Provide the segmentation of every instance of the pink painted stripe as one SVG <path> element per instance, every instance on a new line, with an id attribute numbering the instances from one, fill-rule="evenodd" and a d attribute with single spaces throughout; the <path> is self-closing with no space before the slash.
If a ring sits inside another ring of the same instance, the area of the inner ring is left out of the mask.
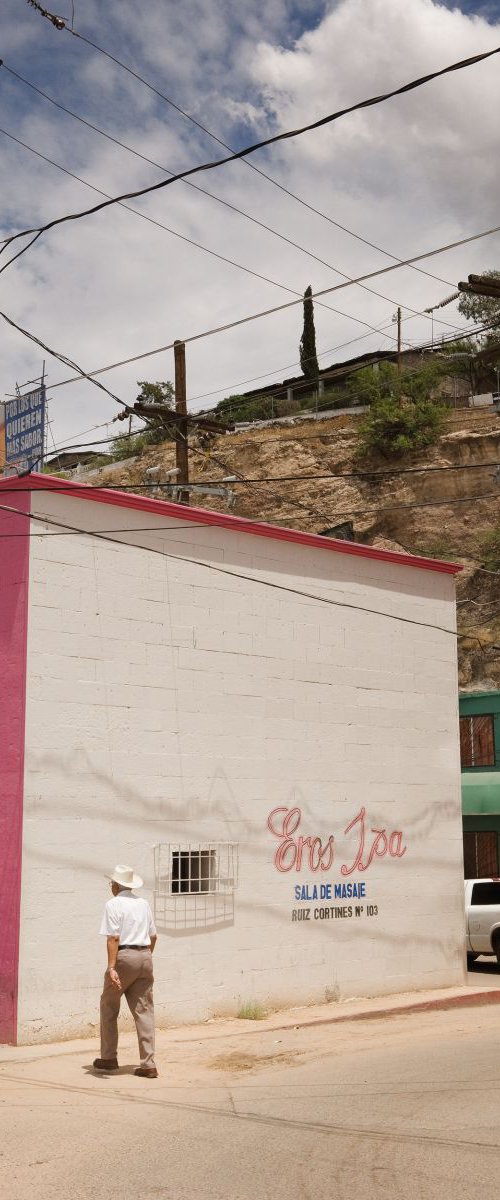
<path id="1" fill-rule="evenodd" d="M 29 536 L 5 537 L 9 534 L 27 534 L 30 522 L 25 514 L 29 511 L 30 493 L 9 497 L 8 503 L 19 510 L 16 514 L 0 511 L 0 670 L 0 740 L 1 752 L 0 787 L 0 1042 L 15 1044 L 17 1036 L 17 1018 L 23 811 L 26 669 L 29 570 Z"/>
<path id="2" fill-rule="evenodd" d="M 371 546 L 339 540 L 220 513 L 194 507 L 185 506 L 111 489 L 102 489 L 83 484 L 77 484 L 46 475 L 33 474 L 28 478 L 16 480 L 11 478 L 0 483 L 0 495 L 30 488 L 34 491 L 41 490 L 53 490 L 69 496 L 115 506 L 148 512 L 159 517 L 163 516 L 222 528 L 241 533 L 295 543 L 341 554 L 394 563 L 408 567 L 455 575 L 463 569 L 459 564 L 380 549 Z M 5 502 L 11 503 L 7 494 Z"/>

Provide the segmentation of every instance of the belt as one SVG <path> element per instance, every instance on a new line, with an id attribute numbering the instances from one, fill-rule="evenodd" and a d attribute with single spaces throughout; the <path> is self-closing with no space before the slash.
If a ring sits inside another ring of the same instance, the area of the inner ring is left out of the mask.
<path id="1" fill-rule="evenodd" d="M 119 945 L 118 950 L 130 949 L 151 949 L 150 945 L 140 944 L 127 944 L 123 945 Z"/>

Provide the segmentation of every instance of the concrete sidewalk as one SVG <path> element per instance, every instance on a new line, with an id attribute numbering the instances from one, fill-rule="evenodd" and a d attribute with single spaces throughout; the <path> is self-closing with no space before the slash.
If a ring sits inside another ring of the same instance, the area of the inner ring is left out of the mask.
<path id="1" fill-rule="evenodd" d="M 261 1020 L 230 1018 L 212 1018 L 202 1023 L 157 1029 L 158 1049 L 165 1049 L 167 1043 L 171 1046 L 192 1043 L 200 1044 L 215 1040 L 233 1039 L 248 1036 L 351 1022 L 388 1019 L 428 1011 L 441 1011 L 479 1006 L 500 1004 L 500 987 L 484 986 L 467 986 L 397 994 L 373 998 L 357 998 L 349 1001 L 297 1007 L 275 1011 Z M 0 1045 L 0 1064 L 28 1062 L 58 1055 L 85 1054 L 98 1055 L 98 1026 L 92 1038 L 19 1046 Z M 127 1014 L 120 1035 L 120 1047 L 127 1050 L 135 1046 L 135 1035 Z"/>

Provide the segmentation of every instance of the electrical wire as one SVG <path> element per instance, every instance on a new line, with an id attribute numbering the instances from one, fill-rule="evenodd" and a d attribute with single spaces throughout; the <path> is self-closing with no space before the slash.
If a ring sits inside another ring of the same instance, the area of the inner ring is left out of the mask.
<path id="1" fill-rule="evenodd" d="M 225 149 L 234 154 L 233 147 L 221 139 L 162 92 L 115 56 L 84 35 L 66 26 L 67 30 L 80 40 L 121 68 L 176 111 L 180 115 L 189 121 L 212 140 Z M 396 262 L 400 261 L 397 257 L 334 219 L 297 195 L 274 178 L 250 161 L 243 160 L 244 165 L 248 167 L 274 186 L 308 210 L 363 244 L 390 258 Z M 410 268 L 448 285 L 448 281 L 424 271 L 417 267 Z M 54 20 L 61 21 L 60 17 Z"/>
<path id="2" fill-rule="evenodd" d="M 412 257 L 399 264 L 382 268 L 358 277 L 349 282 L 339 283 L 312 293 L 312 299 L 343 289 L 352 285 L 399 269 L 401 265 L 408 265 L 412 262 L 423 260 L 500 232 L 500 225 L 490 229 L 447 244 L 430 251 Z M 177 340 L 181 340 L 187 344 L 221 333 L 286 310 L 304 302 L 301 298 L 267 309 L 252 314 Z M 87 379 L 173 349 L 174 341 L 170 343 L 94 370 L 85 375 Z M 57 387 L 64 386 L 79 380 L 79 375 L 51 384 L 51 390 Z M 476 336 L 477 329 L 473 333 L 451 338 L 452 341 L 463 340 L 470 336 Z M 492 324 L 483 328 L 494 327 Z"/>
<path id="3" fill-rule="evenodd" d="M 233 389 L 242 387 L 249 383 L 255 382 L 294 368 L 300 367 L 300 361 L 294 362 L 250 378 L 227 385 L 221 387 L 205 393 L 195 395 L 190 397 L 191 403 L 217 395 L 229 392 L 234 395 Z M 370 334 L 363 334 L 355 337 L 332 348 L 317 353 L 318 360 L 367 338 Z M 471 337 L 476 335 L 476 331 L 471 332 L 467 332 L 466 327 L 463 328 L 456 325 L 457 336 L 451 339 L 452 342 Z M 323 369 L 315 382 L 328 380 L 331 376 L 326 373 L 326 369 Z M 298 379 L 294 379 L 277 386 L 282 390 L 288 388 L 293 382 L 302 382 Z M 390 326 L 381 323 L 375 331 L 382 332 Z M 407 341 L 405 344 L 409 346 L 411 350 L 418 350 L 420 346 L 410 345 Z M 360 364 L 359 368 L 353 368 L 361 370 L 365 365 L 371 365 L 371 359 L 366 363 Z M 277 389 L 271 384 L 270 389 L 274 395 Z M 413 316 L 403 318 L 404 321 L 414 320 Z M 385 352 L 373 351 L 373 356 L 384 353 Z M 432 346 L 436 353 L 438 352 L 437 347 Z M 267 391 L 263 387 L 262 392 Z M 212 409 L 205 411 L 214 411 Z M 443 344 L 442 340 L 439 345 Z M 219 408 L 220 404 L 215 407 Z M 336 364 L 337 368 L 340 364 Z M 489 328 L 489 326 L 483 328 Z"/>
<path id="4" fill-rule="evenodd" d="M 204 245 L 127 204 L 119 204 L 120 207 L 178 239 L 220 261 L 284 291 L 303 299 L 303 293 L 256 271 Z M 0 128 L 2 134 L 47 163 L 96 193 L 111 198 L 109 194 L 40 152 L 2 128 Z M 356 316 L 337 309 L 320 301 L 319 303 L 324 309 L 368 328 L 370 332 L 381 332 L 379 328 Z M 394 333 L 382 333 L 391 342 L 396 340 Z M 393 302 L 379 293 L 373 292 L 373 294 L 387 300 L 387 304 Z M 418 316 L 426 315 L 411 309 L 406 309 Z M 331 267 L 337 274 L 344 275 L 335 268 Z M 440 323 L 449 325 L 449 321 Z"/>
<path id="5" fill-rule="evenodd" d="M 482 627 L 489 624 L 493 620 L 500 615 L 500 610 L 496 610 L 483 620 L 474 623 L 469 625 L 463 630 L 459 636 L 463 638 L 468 636 L 469 631 L 473 629 Z M 497 649 L 499 647 L 494 647 Z"/>
<path id="6" fill-rule="evenodd" d="M 133 415 L 137 416 L 134 410 L 117 396 L 103 385 L 81 369 L 70 359 L 51 348 L 34 335 L 19 325 L 4 313 L 0 312 L 0 316 L 10 325 L 54 357 L 63 363 L 79 371 L 79 377 L 86 379 L 102 390 L 127 411 Z M 196 417 L 188 418 L 188 420 L 196 421 Z M 258 483 L 263 481 L 255 481 Z"/>
<path id="7" fill-rule="evenodd" d="M 233 386 L 238 387 L 243 386 L 247 383 L 278 373 L 278 372 L 300 366 L 300 362 L 296 362 L 286 367 L 277 368 L 263 375 L 239 382 L 238 384 L 228 385 L 213 392 L 205 393 L 192 398 L 192 402 L 220 393 L 222 391 L 229 391 Z M 362 334 L 329 350 L 318 353 L 318 358 L 337 352 L 337 351 L 367 338 L 371 334 Z M 88 373 L 91 375 L 97 375 L 140 360 L 144 356 L 139 355 L 125 362 L 111 364 Z M 58 381 L 51 386 L 54 388 L 66 386 L 79 381 L 79 376 Z M 171 348 L 171 346 L 148 352 L 147 357 Z M 382 332 L 384 328 L 388 328 L 388 326 L 378 327 L 375 328 L 377 333 Z M 207 412 L 215 411 L 213 409 L 208 409 Z"/>
<path id="8" fill-rule="evenodd" d="M 500 53 L 500 46 L 492 50 L 453 63 L 444 68 L 413 80 L 384 94 L 366 99 L 355 104 L 326 115 L 303 126 L 277 134 L 249 145 L 222 158 L 194 166 L 156 183 L 104 200 L 88 209 L 55 218 L 41 226 L 16 233 L 4 240 L 4 249 L 18 239 L 31 234 L 41 234 L 66 223 L 75 221 L 94 214 L 120 202 L 156 192 L 165 188 L 180 180 L 201 172 L 214 170 L 231 162 L 240 160 L 257 151 L 329 125 L 347 115 L 385 102 L 394 97 L 408 93 L 436 79 L 486 60 Z M 15 260 L 11 259 L 3 266 L 2 271 Z M 393 268 L 403 265 L 402 259 Z M 30 247 L 26 247 L 19 253 L 24 253 Z M 358 279 L 351 282 L 365 282 Z"/>
<path id="9" fill-rule="evenodd" d="M 239 579 L 290 594 L 297 595 L 333 607 L 357 611 L 416 626 L 433 629 L 457 637 L 455 630 L 430 622 L 425 622 L 402 616 L 322 596 L 237 571 L 190 557 L 172 554 L 164 550 L 148 546 L 134 546 L 133 548 L 156 554 L 162 557 L 200 567 L 215 573 Z M 30 511 L 22 513 L 14 507 L 0 504 L 0 510 L 41 523 L 48 523 L 57 527 L 80 535 L 120 544 L 109 535 L 93 530 L 89 530 L 60 521 L 51 516 L 41 516 Z"/>
<path id="10" fill-rule="evenodd" d="M 238 440 L 233 447 L 238 450 L 242 447 L 256 447 L 275 442 L 279 445 L 294 445 L 316 441 L 327 442 L 338 442 L 338 432 L 325 433 L 322 422 L 315 433 L 307 435 L 293 437 L 291 436 L 273 435 L 263 438 L 252 437 L 247 440 Z M 463 464 L 459 466 L 430 467 L 429 470 L 467 470 L 480 469 L 487 466 L 496 467 L 495 463 L 483 464 Z M 476 419 L 480 419 L 484 414 L 484 410 L 468 410 L 469 415 Z M 341 411 L 341 415 L 349 414 L 349 409 L 344 410 L 337 410 L 332 415 L 333 420 Z M 451 410 L 452 415 L 444 417 L 445 423 L 453 421 L 456 410 Z M 428 468 L 415 468 L 401 469 L 401 473 L 414 470 L 420 472 Z M 261 427 L 261 422 L 253 421 L 258 431 Z M 373 477 L 373 472 L 366 472 L 367 477 Z M 242 433 L 247 433 L 251 430 L 245 429 Z M 359 415 L 353 411 L 353 416 Z M 399 473 L 397 468 L 394 473 Z M 374 472 L 376 476 L 380 472 Z M 236 431 L 237 436 L 240 431 Z M 392 470 L 388 470 L 392 475 Z"/>
<path id="11" fill-rule="evenodd" d="M 211 398 L 222 393 L 233 393 L 233 389 L 245 386 L 249 383 L 256 382 L 274 375 L 280 374 L 285 371 L 300 367 L 300 362 L 296 361 L 275 369 L 230 385 L 226 385 L 212 391 L 196 395 L 190 397 L 190 402 L 193 403 L 199 400 Z M 328 350 L 316 353 L 318 359 L 337 352 L 337 351 L 367 338 L 370 334 L 363 334 Z M 382 325 L 378 327 L 377 332 L 381 332 L 389 326 Z M 320 374 L 318 381 L 324 377 Z"/>
<path id="12" fill-rule="evenodd" d="M 207 529 L 206 523 L 197 523 L 193 522 L 185 525 L 143 526 L 145 527 L 131 526 L 100 530 L 100 534 L 108 534 L 140 532 L 163 532 L 174 533 L 194 529 Z M 27 539 L 34 537 L 46 539 L 78 535 L 78 530 L 69 529 L 55 532 L 43 531 L 27 531 L 12 533 L 6 533 L 0 532 L 0 540 Z M 48 523 L 52 523 L 52 518 L 47 516 L 44 520 Z M 0 510 L 6 506 L 0 505 Z"/>
<path id="13" fill-rule="evenodd" d="M 116 395 L 95 379 L 90 373 L 86 373 L 81 369 L 70 359 L 51 348 L 34 335 L 25 329 L 4 313 L 0 311 L 0 316 L 12 327 L 38 345 L 48 353 L 66 365 L 68 365 L 79 372 L 78 379 L 86 379 L 102 390 L 133 416 L 137 416 L 135 410 L 128 405 Z M 187 419 L 196 422 L 196 417 L 189 417 L 188 415 Z M 51 389 L 57 385 L 51 385 Z M 104 439 L 107 441 L 112 439 Z M 120 435 L 124 437 L 127 435 Z"/>
<path id="14" fill-rule="evenodd" d="M 157 169 L 172 176 L 173 172 L 87 120 L 66 107 L 30 81 L 11 68 L 3 61 L 2 65 L 4 70 L 60 110 L 104 138 Z M 190 180 L 181 180 L 187 185 L 222 204 L 298 250 L 328 269 L 349 281 L 352 277 L 284 235 L 240 209 L 195 184 Z M 120 205 L 128 211 L 154 224 L 188 243 L 265 281 L 280 287 L 284 286 L 241 265 L 213 251 L 126 204 Z M 107 199 L 113 199 L 108 193 L 93 185 L 2 129 L 2 133 L 45 161 Z M 400 302 L 384 295 L 360 283 L 360 288 L 397 307 Z M 424 311 L 414 310 L 409 305 L 400 305 L 415 315 L 423 316 L 432 321 L 433 317 Z M 452 284 L 424 271 L 419 268 L 410 268 L 452 287 Z M 380 251 L 395 262 L 401 262 L 396 256 Z M 436 317 L 437 322 L 446 326 L 451 325 L 446 320 Z M 294 289 L 284 287 L 284 289 L 294 293 Z M 345 312 L 337 315 L 349 316 Z"/>
<path id="15" fill-rule="evenodd" d="M 317 387 L 319 382 L 327 383 L 339 377 L 348 379 L 371 366 L 381 362 L 386 362 L 390 365 L 396 357 L 395 353 L 388 351 L 374 351 L 372 356 L 366 356 L 366 360 L 349 369 L 342 365 L 336 370 L 324 371 L 316 380 L 296 379 L 248 393 L 230 395 L 212 408 L 198 410 L 198 416 L 213 413 L 217 416 L 229 412 L 241 405 L 249 407 L 267 400 L 278 399 L 297 384 L 297 390 L 306 391 L 308 387 Z M 330 409 L 341 396 L 337 395 L 317 403 L 314 407 L 315 413 Z M 280 419 L 295 421 L 312 413 L 312 408 L 306 408 L 285 415 Z M 254 417 L 249 423 L 259 427 L 277 420 L 277 417 Z M 418 374 L 419 367 L 405 368 L 405 375 Z M 361 403 L 362 397 L 350 395 L 349 399 L 352 404 Z M 428 349 L 423 345 L 411 347 L 414 353 Z M 201 397 L 191 397 L 189 403 L 193 403 Z M 477 336 L 477 329 L 471 334 L 463 337 Z M 343 407 L 348 408 L 347 402 Z"/>
<path id="16" fill-rule="evenodd" d="M 232 153 L 234 149 L 172 100 L 120 60 L 82 34 L 72 31 L 76 37 L 119 66 L 196 127 L 206 134 L 214 142 Z M 242 160 L 245 165 L 306 209 L 361 243 L 392 259 L 396 262 L 400 261 L 397 257 L 316 208 L 310 203 L 297 195 L 273 177 L 250 161 Z M 420 268 L 411 268 L 445 284 L 448 282 L 439 277 L 425 272 Z"/>
<path id="17" fill-rule="evenodd" d="M 353 516 L 399 510 L 428 507 L 451 506 L 486 499 L 500 499 L 500 491 L 467 496 L 423 501 L 415 501 L 382 506 L 378 505 L 362 509 L 345 509 L 334 517 L 320 513 L 321 518 L 330 521 L 336 521 L 341 517 Z M 229 483 L 231 488 L 239 484 L 244 486 L 255 485 L 260 487 L 270 483 L 320 481 L 329 478 L 341 479 L 357 477 L 353 475 L 338 475 L 326 476 L 279 476 L 266 479 L 252 479 L 236 478 L 229 480 L 218 478 L 208 480 L 200 478 L 193 482 L 197 486 L 219 486 L 223 483 Z M 124 492 L 138 493 L 159 488 L 166 491 L 176 490 L 180 487 L 179 483 L 171 480 L 163 481 L 156 480 L 146 483 L 120 484 L 118 490 Z M 90 491 L 117 491 L 115 484 L 99 483 L 95 484 L 81 483 L 71 480 L 71 491 L 80 493 L 84 496 Z M 66 482 L 60 484 L 37 485 L 36 492 L 67 492 Z M 23 487 L 15 487 L 16 492 L 32 492 L 34 488 L 29 486 Z M 307 511 L 314 513 L 314 509 L 307 506 Z M 424 472 L 433 468 L 421 468 Z M 461 470 L 457 467 L 444 469 Z M 394 474 L 404 474 L 395 470 Z M 298 503 L 294 496 L 293 503 Z M 488 464 L 493 467 L 497 464 Z"/>
<path id="18" fill-rule="evenodd" d="M 39 338 L 19 325 L 11 318 L 6 314 L 0 311 L 0 317 L 10 326 L 15 329 L 59 361 L 74 370 L 77 370 L 81 379 L 85 379 L 96 386 L 133 416 L 137 418 L 138 414 L 134 409 L 104 385 L 90 376 L 72 360 L 68 357 L 50 348 Z M 148 428 L 152 428 L 144 418 L 141 418 Z M 187 420 L 192 419 L 187 416 Z"/>
<path id="19" fill-rule="evenodd" d="M 389 468 L 385 471 L 374 471 L 343 473 L 336 475 L 332 474 L 331 478 L 367 478 L 371 480 L 380 476 L 444 471 L 461 471 L 487 469 L 496 469 L 497 463 L 486 463 L 404 468 Z M 238 441 L 235 448 L 239 449 L 246 446 L 254 447 L 276 442 L 282 445 L 295 445 L 321 440 L 321 442 L 337 442 L 339 433 L 325 433 L 321 427 L 315 434 L 292 437 L 277 435 L 259 439 L 252 438 L 246 441 Z M 108 445 L 131 438 L 132 440 L 141 434 L 141 430 L 129 433 L 125 432 L 118 436 L 82 443 L 59 443 L 56 447 L 56 452 L 61 454 L 67 451 L 76 451 L 91 448 L 96 445 Z M 472 413 L 468 410 L 469 415 L 480 416 L 485 413 Z M 453 416 L 445 419 L 454 420 Z M 223 431 L 221 425 L 221 437 Z"/>

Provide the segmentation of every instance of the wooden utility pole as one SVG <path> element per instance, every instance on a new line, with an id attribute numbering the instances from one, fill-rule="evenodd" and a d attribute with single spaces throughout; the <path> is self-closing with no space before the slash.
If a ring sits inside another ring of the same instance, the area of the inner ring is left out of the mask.
<path id="1" fill-rule="evenodd" d="M 398 372 L 401 372 L 401 307 L 398 307 L 397 312 L 397 366 Z"/>
<path id="2" fill-rule="evenodd" d="M 188 431 L 186 389 L 186 377 L 185 346 L 184 342 L 177 340 L 174 344 L 175 378 L 175 405 L 177 418 L 176 422 L 175 435 L 177 478 L 177 482 L 181 489 L 183 484 L 189 484 Z M 189 506 L 189 491 L 179 490 L 179 502 Z"/>

